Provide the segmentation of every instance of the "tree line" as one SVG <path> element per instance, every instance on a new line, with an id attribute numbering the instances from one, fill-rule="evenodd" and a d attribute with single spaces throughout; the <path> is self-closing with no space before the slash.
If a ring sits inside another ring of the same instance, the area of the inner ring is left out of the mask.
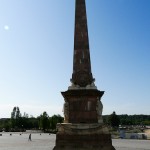
<path id="1" fill-rule="evenodd" d="M 43 130 L 45 132 L 54 132 L 56 131 L 56 127 L 57 123 L 62 123 L 63 121 L 63 117 L 59 115 L 54 115 L 50 117 L 47 113 L 48 112 L 43 112 L 40 116 L 36 117 L 30 116 L 26 113 L 25 113 L 22 115 L 20 111 L 19 107 L 14 107 L 11 113 L 11 117 L 9 118 L 4 119 L 0 119 L 0 131 L 12 131 L 10 132 L 17 131 L 22 131 L 34 129 L 35 130 Z"/>
<path id="2" fill-rule="evenodd" d="M 128 115 L 126 114 L 118 115 L 114 112 L 110 115 L 104 115 L 103 117 L 104 123 L 109 125 L 112 126 L 127 125 L 139 125 L 143 126 L 150 125 L 150 115 L 142 115 L 144 114 L 138 115 Z"/>
<path id="3" fill-rule="evenodd" d="M 22 115 L 20 111 L 19 107 L 14 107 L 11 113 L 11 117 L 6 119 L 0 119 L 0 131 L 4 131 L 2 130 L 8 131 L 12 131 L 10 132 L 17 131 L 22 131 L 34 129 L 35 130 L 42 130 L 45 132 L 56 132 L 56 127 L 57 123 L 62 123 L 64 119 L 61 115 L 54 115 L 50 117 L 47 113 L 48 112 L 43 112 L 40 116 L 36 117 L 30 116 L 26 113 L 25 113 Z M 117 115 L 114 111 L 112 114 L 108 115 L 104 115 L 103 118 L 104 124 L 106 124 L 112 127 L 117 127 L 120 125 L 150 125 L 150 115 L 126 115 L 128 114 L 121 115 Z"/>

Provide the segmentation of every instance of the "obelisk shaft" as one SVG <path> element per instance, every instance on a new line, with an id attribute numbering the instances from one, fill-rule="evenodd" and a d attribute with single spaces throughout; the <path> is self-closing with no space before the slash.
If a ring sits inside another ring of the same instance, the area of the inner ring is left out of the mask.
<path id="1" fill-rule="evenodd" d="M 93 79 L 91 69 L 90 53 L 89 48 L 89 42 L 88 33 L 87 20 L 86 9 L 85 0 L 76 0 L 75 20 L 75 25 L 74 42 L 74 50 L 73 67 L 72 81 L 75 85 L 79 85 L 81 87 L 85 87 L 93 82 Z"/>

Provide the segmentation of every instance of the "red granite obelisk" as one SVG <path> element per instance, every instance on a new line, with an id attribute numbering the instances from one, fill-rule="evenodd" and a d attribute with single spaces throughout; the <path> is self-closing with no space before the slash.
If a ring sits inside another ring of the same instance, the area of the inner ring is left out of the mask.
<path id="1" fill-rule="evenodd" d="M 68 87 L 68 90 L 64 92 L 61 92 L 63 96 L 65 101 L 64 106 L 64 123 L 58 125 L 58 132 L 56 136 L 56 145 L 53 150 L 115 150 L 112 145 L 111 136 L 107 128 L 103 123 L 102 116 L 102 112 L 103 106 L 101 102 L 101 98 L 105 91 L 99 91 L 94 83 L 95 81 L 92 74 L 91 67 L 90 55 L 89 44 L 88 31 L 87 22 L 86 9 L 85 0 L 76 0 L 75 19 L 74 47 L 73 64 L 73 70 L 72 77 L 71 81 L 72 85 Z"/>

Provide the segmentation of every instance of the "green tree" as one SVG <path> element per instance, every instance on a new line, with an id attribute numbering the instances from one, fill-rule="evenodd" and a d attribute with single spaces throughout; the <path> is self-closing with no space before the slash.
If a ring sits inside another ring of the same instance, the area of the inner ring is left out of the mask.
<path id="1" fill-rule="evenodd" d="M 120 121 L 119 117 L 116 115 L 115 110 L 109 117 L 109 124 L 113 127 L 119 127 Z"/>
<path id="2" fill-rule="evenodd" d="M 59 115 L 52 115 L 54 116 L 50 117 L 49 121 L 50 119 L 50 129 L 56 129 L 57 122 L 58 123 L 62 123 L 63 122 L 64 118 Z"/>
<path id="3" fill-rule="evenodd" d="M 44 112 L 42 113 L 44 114 L 40 115 L 39 120 L 40 121 L 39 124 L 40 128 L 43 129 L 44 133 L 46 130 L 47 129 L 49 129 L 49 117 L 47 113 L 48 112 Z"/>
<path id="4" fill-rule="evenodd" d="M 16 111 L 16 107 L 14 107 L 12 112 L 11 113 L 11 125 L 13 129 L 15 126 L 15 121 L 16 123 L 15 117 Z"/>
<path id="5" fill-rule="evenodd" d="M 21 120 L 21 115 L 19 107 L 14 107 L 12 112 L 11 113 L 11 127 L 13 128 L 17 128 L 21 127 L 22 122 L 21 124 L 21 122 L 22 118 Z"/>
<path id="6" fill-rule="evenodd" d="M 16 126 L 19 128 L 21 128 L 22 124 L 22 120 L 20 111 L 19 107 L 16 107 Z"/>

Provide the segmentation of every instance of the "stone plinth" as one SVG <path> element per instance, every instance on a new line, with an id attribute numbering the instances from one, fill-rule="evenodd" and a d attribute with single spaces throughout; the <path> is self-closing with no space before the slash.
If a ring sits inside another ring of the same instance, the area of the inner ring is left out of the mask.
<path id="1" fill-rule="evenodd" d="M 102 105 L 101 100 L 100 102 L 102 96 L 104 93 L 104 91 L 100 91 L 96 89 L 84 89 L 80 90 L 76 89 L 78 90 L 69 90 L 65 92 L 62 92 L 63 98 L 64 96 L 65 103 L 64 108 L 65 106 L 64 111 L 65 123 L 98 123 L 102 122 L 101 119 Z"/>
<path id="2" fill-rule="evenodd" d="M 53 150 L 115 150 L 113 146 L 112 145 L 111 136 L 106 126 L 102 124 L 94 123 L 96 124 L 58 124 L 58 132 L 56 136 L 56 145 Z"/>

